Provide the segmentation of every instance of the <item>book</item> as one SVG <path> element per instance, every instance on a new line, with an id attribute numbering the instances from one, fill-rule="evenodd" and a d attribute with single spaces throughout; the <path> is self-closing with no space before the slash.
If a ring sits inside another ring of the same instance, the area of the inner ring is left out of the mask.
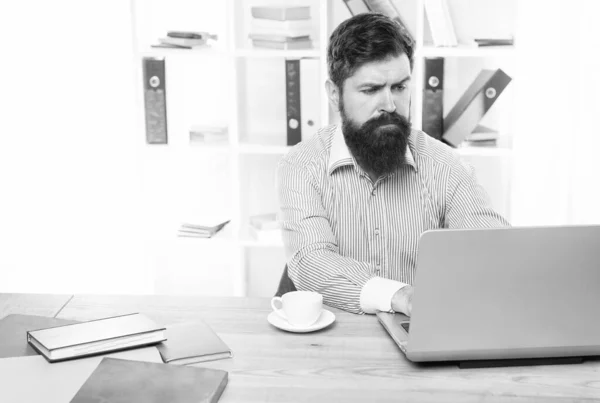
<path id="1" fill-rule="evenodd" d="M 217 402 L 226 387 L 228 380 L 228 372 L 221 370 L 204 368 L 171 366 L 160 363 L 154 363 L 105 357 L 87 379 L 72 399 L 71 403 L 109 402 L 114 403 L 150 403 Z"/>
<path id="2" fill-rule="evenodd" d="M 164 362 L 177 365 L 185 365 L 228 358 L 233 356 L 231 350 L 213 330 L 209 325 L 202 321 L 193 321 L 166 326 L 167 340 L 157 345 L 157 348 Z"/>
<path id="3" fill-rule="evenodd" d="M 165 328 L 157 325 L 154 321 L 139 313 L 128 314 L 73 324 L 31 331 L 27 331 L 27 340 L 29 344 L 49 361 L 53 362 L 131 348 L 151 345 L 165 340 Z"/>
<path id="4" fill-rule="evenodd" d="M 213 236 L 225 227 L 231 220 L 227 220 L 223 221 L 223 219 L 216 220 L 213 218 L 205 218 L 207 219 L 192 221 L 195 223 L 186 222 L 181 224 L 178 232 L 178 236 L 183 237 L 192 237 L 209 238 Z M 202 223 L 204 224 L 197 224 Z"/>
<path id="5" fill-rule="evenodd" d="M 493 70 L 489 69 L 482 69 L 478 75 L 457 101 L 444 120 L 444 132 L 442 137 L 445 142 L 456 147 L 473 131 L 504 90 L 511 80 L 510 76 L 500 69 Z"/>
<path id="6" fill-rule="evenodd" d="M 174 38 L 200 39 L 201 40 L 208 41 L 209 39 L 216 40 L 218 39 L 218 35 L 211 34 L 207 32 L 187 31 L 168 31 L 167 37 Z"/>
<path id="7" fill-rule="evenodd" d="M 319 59 L 313 58 L 302 58 L 300 61 L 300 89 L 301 107 L 301 137 L 302 141 L 307 140 L 313 136 L 321 127 L 321 104 L 322 100 L 320 91 L 321 87 L 320 72 L 320 66 Z"/>
<path id="8" fill-rule="evenodd" d="M 286 99 L 286 122 L 287 126 L 286 133 L 287 140 L 286 144 L 289 146 L 297 145 L 302 139 L 301 128 L 301 123 L 302 119 L 301 112 L 300 83 L 300 61 L 296 59 L 285 59 L 285 77 Z"/>
<path id="9" fill-rule="evenodd" d="M 251 14 L 253 18 L 276 20 L 282 21 L 289 20 L 303 20 L 311 18 L 309 6 L 255 6 L 251 8 Z"/>
<path id="10" fill-rule="evenodd" d="M 32 402 L 55 403 L 62 403 L 69 402 L 96 368 L 104 357 L 120 358 L 130 360 L 154 362 L 163 365 L 160 354 L 155 347 L 148 347 L 101 355 L 56 363 L 49 363 L 42 355 L 6 358 L 0 359 L 0 403 L 28 403 Z"/>
<path id="11" fill-rule="evenodd" d="M 457 46 L 458 44 L 446 0 L 424 0 L 425 13 L 428 21 L 434 45 L 437 47 Z"/>
<path id="12" fill-rule="evenodd" d="M 479 47 L 488 46 L 510 46 L 514 45 L 514 39 L 512 38 L 475 38 L 474 41 Z"/>
<path id="13" fill-rule="evenodd" d="M 252 43 L 254 47 L 275 49 L 286 50 L 290 50 L 311 49 L 313 46 L 311 40 L 303 40 L 287 42 L 283 42 L 266 40 L 261 40 L 253 39 Z"/>
<path id="14" fill-rule="evenodd" d="M 286 42 L 305 41 L 310 39 L 310 36 L 307 35 L 294 37 L 295 36 L 291 36 L 276 34 L 268 34 L 250 33 L 248 38 L 255 40 L 261 40 L 277 42 Z"/>
<path id="15" fill-rule="evenodd" d="M 254 34 L 277 35 L 281 35 L 293 37 L 306 36 L 310 36 L 313 30 L 313 25 L 312 20 L 293 20 L 283 21 L 263 19 L 251 19 L 251 26 L 249 32 Z"/>
<path id="16" fill-rule="evenodd" d="M 159 39 L 159 43 L 163 44 L 179 46 L 184 47 L 192 47 L 203 46 L 207 45 L 207 40 L 205 39 L 183 38 L 173 37 L 164 37 Z"/>
<path id="17" fill-rule="evenodd" d="M 434 58 L 424 58 L 425 68 L 423 94 L 422 125 L 423 131 L 430 136 L 436 139 L 441 140 L 443 132 L 443 116 L 444 58 L 440 57 Z"/>
<path id="18" fill-rule="evenodd" d="M 167 112 L 166 89 L 166 80 L 165 61 L 164 57 L 144 57 L 142 61 L 143 67 L 144 91 L 144 106 L 145 118 L 146 138 L 147 144 L 168 144 L 168 138 Z"/>
<path id="19" fill-rule="evenodd" d="M 0 358 L 27 356 L 39 355 L 37 351 L 30 346 L 27 341 L 27 331 L 31 331 L 44 328 L 48 328 L 75 323 L 79 323 L 77 321 L 32 315 L 16 314 L 10 314 L 0 320 Z"/>

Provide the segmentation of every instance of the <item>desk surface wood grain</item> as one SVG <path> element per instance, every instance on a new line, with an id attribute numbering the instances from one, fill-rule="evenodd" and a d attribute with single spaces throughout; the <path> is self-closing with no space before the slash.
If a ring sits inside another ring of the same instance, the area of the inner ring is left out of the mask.
<path id="1" fill-rule="evenodd" d="M 266 319 L 270 309 L 269 299 L 148 296 L 79 296 L 75 295 L 56 317 L 68 319 L 88 320 L 130 312 L 142 312 L 163 325 L 197 319 L 205 320 L 233 350 L 235 358 L 196 365 L 230 371 L 230 380 L 220 402 L 295 402 L 301 401 L 320 402 L 379 402 L 394 401 L 427 402 L 579 402 L 600 401 L 600 359 L 591 359 L 582 364 L 476 369 L 462 370 L 451 364 L 413 364 L 401 353 L 374 316 L 360 316 L 331 309 L 336 315 L 336 322 L 327 329 L 307 334 L 288 333 L 272 327 Z M 10 304 L 11 297 L 3 297 L 0 302 Z M 34 306 L 42 300 L 32 299 Z"/>
<path id="2" fill-rule="evenodd" d="M 54 317 L 66 304 L 73 295 L 58 295 L 36 294 L 16 294 L 0 294 L 0 319 L 10 314 L 23 314 L 36 315 L 50 317 Z"/>

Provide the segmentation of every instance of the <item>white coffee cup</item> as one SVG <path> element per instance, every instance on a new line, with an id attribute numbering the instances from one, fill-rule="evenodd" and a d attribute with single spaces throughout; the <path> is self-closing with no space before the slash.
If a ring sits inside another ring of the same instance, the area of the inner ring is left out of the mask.
<path id="1" fill-rule="evenodd" d="M 293 326 L 304 327 L 314 324 L 320 317 L 322 310 L 322 303 L 323 299 L 322 295 L 316 292 L 306 291 L 293 291 L 285 294 L 281 297 L 273 297 L 271 301 L 271 305 L 276 314 L 287 321 Z M 276 307 L 276 302 L 281 303 L 281 308 Z"/>

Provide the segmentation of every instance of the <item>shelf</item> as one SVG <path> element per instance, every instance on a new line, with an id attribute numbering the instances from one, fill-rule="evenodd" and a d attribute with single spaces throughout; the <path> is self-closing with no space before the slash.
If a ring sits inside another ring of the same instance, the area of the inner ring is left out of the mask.
<path id="1" fill-rule="evenodd" d="M 193 49 L 161 48 L 147 48 L 144 50 L 138 52 L 139 57 L 157 57 L 178 56 L 211 57 L 228 57 L 230 53 L 225 50 L 211 47 L 204 48 Z"/>
<path id="2" fill-rule="evenodd" d="M 460 45 L 457 47 L 436 47 L 429 45 L 427 45 L 417 50 L 417 56 L 424 57 L 498 57 L 513 56 L 515 53 L 515 46 L 491 46 L 481 47 L 465 45 Z"/>
<path id="3" fill-rule="evenodd" d="M 320 53 L 319 49 L 291 50 L 264 49 L 258 48 L 250 48 L 248 49 L 238 49 L 233 53 L 237 57 L 243 57 L 268 58 L 270 57 L 287 58 L 293 59 L 298 58 L 316 58 L 320 57 Z"/>

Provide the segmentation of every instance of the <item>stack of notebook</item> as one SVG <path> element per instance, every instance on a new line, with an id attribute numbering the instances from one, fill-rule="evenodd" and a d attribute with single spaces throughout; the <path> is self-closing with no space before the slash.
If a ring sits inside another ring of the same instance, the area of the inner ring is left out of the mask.
<path id="1" fill-rule="evenodd" d="M 101 398 L 113 402 L 182 402 L 186 401 L 203 402 L 217 402 L 229 380 L 227 371 L 179 366 L 183 365 L 232 357 L 231 350 L 207 324 L 201 321 L 188 322 L 165 327 L 158 325 L 142 314 L 136 313 L 84 322 L 79 322 L 29 315 L 10 315 L 0 320 L 0 358 L 9 357 L 0 360 L 0 378 L 11 383 L 10 387 L 0 389 L 0 401 L 39 401 L 43 395 L 45 402 L 62 401 L 83 402 L 96 401 Z M 32 376 L 36 379 L 36 388 L 24 391 Z M 139 348 L 149 344 L 159 347 Z M 57 390 L 57 379 L 62 379 L 60 386 Z"/>
<path id="2" fill-rule="evenodd" d="M 208 238 L 212 237 L 224 228 L 226 224 L 228 224 L 230 220 L 219 218 L 214 218 L 210 218 L 200 219 L 192 221 L 187 221 L 181 224 L 178 233 L 179 237 Z"/>
<path id="3" fill-rule="evenodd" d="M 312 48 L 312 43 L 311 34 L 313 27 L 309 6 L 255 6 L 251 8 L 252 21 L 249 36 L 254 47 L 279 49 L 283 50 L 306 49 Z"/>

